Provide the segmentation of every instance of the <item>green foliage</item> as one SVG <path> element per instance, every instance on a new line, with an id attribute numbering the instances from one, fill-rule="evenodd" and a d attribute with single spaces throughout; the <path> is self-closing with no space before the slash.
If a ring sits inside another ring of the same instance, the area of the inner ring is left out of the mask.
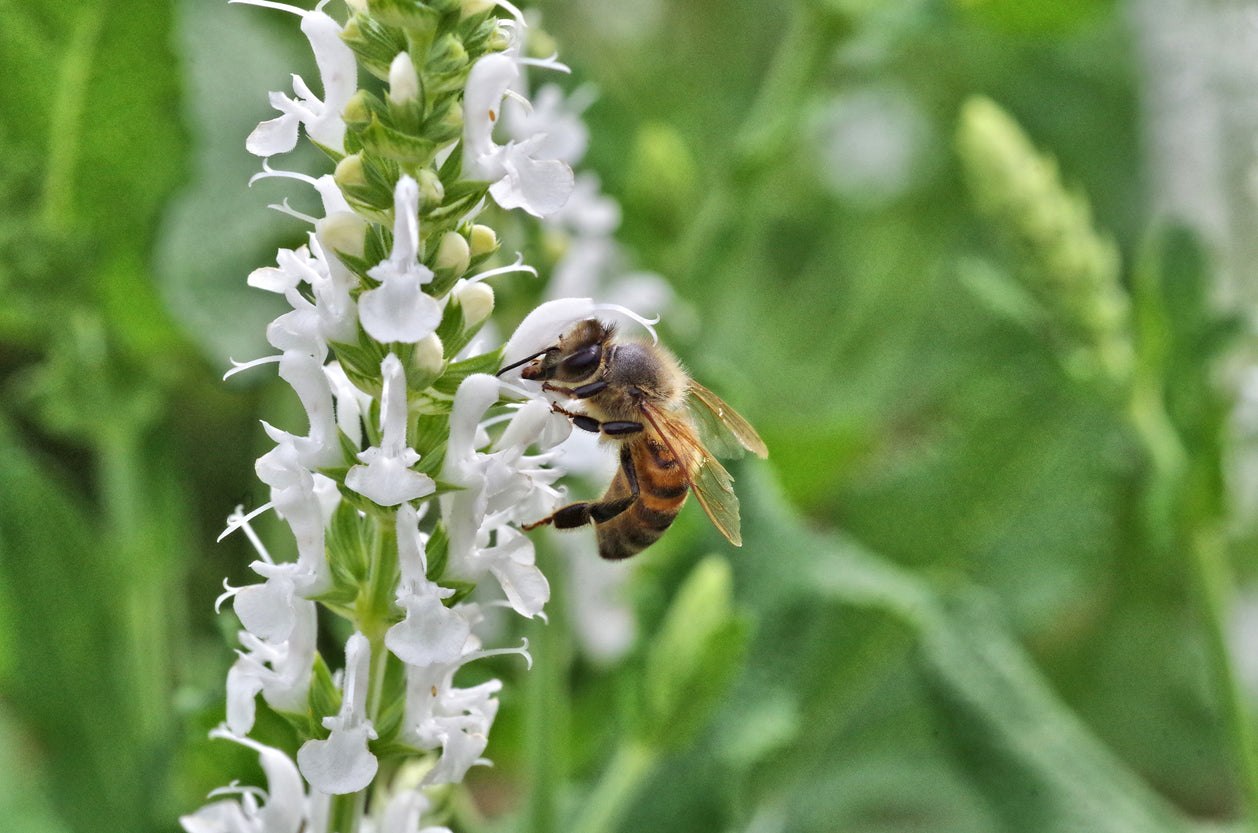
<path id="1" fill-rule="evenodd" d="M 736 406 L 765 435 L 772 457 L 732 466 L 743 507 L 744 548 L 731 550 L 691 505 L 659 544 L 624 566 L 640 636 L 626 658 L 610 663 L 584 655 L 570 622 L 583 589 L 554 556 L 543 563 L 556 591 L 549 622 L 528 630 L 536 664 L 527 674 L 505 661 L 503 707 L 474 794 L 489 822 L 461 812 L 459 829 L 559 830 L 1174 831 L 1245 822 L 1254 747 L 1246 699 L 1220 646 L 1236 577 L 1250 577 L 1225 476 L 1237 454 L 1226 433 L 1234 398 L 1218 381 L 1242 345 L 1238 316 L 1218 313 L 1219 260 L 1188 228 L 1155 226 L 1142 191 L 1136 101 L 1147 92 L 1120 3 L 1084 2 L 571 3 L 539 4 L 575 83 L 596 83 L 588 164 L 620 203 L 633 266 L 664 273 L 680 296 L 661 331 L 698 379 Z M 213 596 L 250 575 L 242 542 L 212 543 L 232 505 L 265 502 L 251 465 L 261 451 L 257 421 L 298 405 L 262 384 L 266 370 L 220 382 L 227 360 L 267 354 L 264 329 L 279 309 L 244 276 L 305 236 L 300 224 L 262 208 L 291 190 L 261 179 L 242 142 L 308 52 L 288 28 L 219 2 L 144 0 L 121 9 L 85 2 L 20 4 L 0 1 L 0 111 L 0 215 L 0 817 L 12 831 L 168 830 L 211 789 L 241 775 L 248 754 L 203 740 L 221 717 L 233 619 L 212 620 Z M 427 13 L 391 0 L 410 45 L 459 85 L 468 68 L 444 35 L 487 36 L 482 17 Z M 475 334 L 452 302 L 439 329 L 447 363 L 434 386 L 447 397 L 468 374 L 494 370 L 500 355 L 453 361 Z M 382 91 L 356 139 L 408 165 L 427 163 L 432 151 L 396 140 Z M 283 746 L 288 719 L 310 733 L 340 702 L 329 670 L 319 659 L 307 715 L 259 717 Z M 347 40 L 383 82 L 399 31 L 359 29 Z M 433 229 L 455 230 L 486 186 L 470 182 L 429 206 Z M 328 543 L 366 565 L 371 547 L 342 503 Z M 412 417 L 418 447 L 440 442 L 450 401 L 436 396 Z M 527 310 L 542 283 L 515 275 L 494 281 L 501 309 Z M 335 347 L 351 378 L 370 386 L 381 356 L 352 343 Z M 439 524 L 427 546 L 430 577 L 442 576 L 449 542 Z M 548 241 L 524 236 L 502 246 L 542 267 Z M 367 239 L 365 266 L 389 250 L 382 234 Z M 872 152 L 834 124 L 871 129 Z M 378 199 L 381 171 L 367 171 L 362 199 Z M 862 122 L 852 92 L 883 103 Z M 381 752 L 401 716 L 386 708 Z M 394 667 L 384 683 L 395 702 L 404 688 Z M 443 161 L 443 180 L 462 166 L 458 151 Z M 310 160 L 285 159 L 284 169 L 317 170 Z"/>

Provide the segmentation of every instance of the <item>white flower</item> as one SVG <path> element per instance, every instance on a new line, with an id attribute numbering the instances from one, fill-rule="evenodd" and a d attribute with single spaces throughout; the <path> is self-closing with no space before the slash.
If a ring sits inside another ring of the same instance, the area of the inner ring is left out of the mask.
<path id="1" fill-rule="evenodd" d="M 522 141 L 541 134 L 544 138 L 536 149 L 539 155 L 560 160 L 571 166 L 578 164 L 585 155 L 589 141 L 589 131 L 582 118 L 583 112 L 593 103 L 595 96 L 593 87 L 585 84 L 567 97 L 557 84 L 546 84 L 539 88 L 531 98 L 533 102 L 528 106 L 512 97 L 503 103 L 503 123 L 509 135 Z"/>
<path id="2" fill-rule="evenodd" d="M 357 65 L 353 50 L 340 38 L 341 26 L 327 14 L 317 9 L 313 11 L 267 0 L 229 0 L 236 2 L 288 11 L 302 17 L 301 29 L 310 42 L 320 74 L 324 97 L 321 101 L 298 74 L 292 76 L 296 100 L 280 92 L 270 93 L 270 104 L 283 115 L 260 123 L 246 140 L 246 148 L 257 156 L 267 157 L 292 150 L 297 142 L 299 124 L 304 124 L 309 139 L 334 150 L 343 152 L 345 126 L 342 116 L 343 107 L 357 91 Z"/>
<path id="3" fill-rule="evenodd" d="M 426 665 L 446 663 L 459 657 L 470 634 L 470 623 L 461 613 L 444 605 L 442 600 L 452 595 L 454 591 L 442 587 L 427 579 L 422 536 L 418 528 L 418 512 L 407 503 L 398 508 L 396 523 L 400 579 L 396 602 L 406 611 L 406 618 L 388 630 L 384 641 L 389 650 L 410 665 Z"/>
<path id="4" fill-rule="evenodd" d="M 261 767 L 266 775 L 269 792 L 258 788 L 231 786 L 213 791 L 210 797 L 235 794 L 239 799 L 226 799 L 206 805 L 194 813 L 180 817 L 180 824 L 187 833 L 299 833 L 305 819 L 306 797 L 300 774 L 291 759 L 280 750 L 266 746 L 236 733 L 220 728 L 210 731 L 210 737 L 228 739 L 258 751 Z"/>
<path id="5" fill-rule="evenodd" d="M 305 713 L 316 650 L 316 633 L 317 625 L 315 603 L 306 599 L 296 598 L 291 601 L 292 624 L 286 639 L 273 641 L 261 638 L 248 631 L 241 631 L 239 637 L 243 647 L 227 676 L 227 724 L 233 732 L 244 735 L 252 728 L 255 716 L 255 697 L 260 692 L 271 707 L 282 712 Z"/>
<path id="6" fill-rule="evenodd" d="M 346 486 L 382 506 L 393 506 L 431 494 L 436 488 L 431 476 L 410 469 L 421 457 L 407 445 L 406 433 L 408 420 L 405 372 L 399 359 L 390 352 L 381 363 L 383 386 L 380 421 L 381 443 L 356 455 L 362 464 L 350 468 L 345 479 Z"/>
<path id="7" fill-rule="evenodd" d="M 560 159 L 535 159 L 546 139 L 545 134 L 536 134 L 522 141 L 510 140 L 504 145 L 497 145 L 492 138 L 493 128 L 498 119 L 503 98 L 520 74 L 518 59 L 507 53 L 492 53 L 479 59 L 469 73 L 464 94 L 464 134 L 465 162 L 470 176 L 492 183 L 489 192 L 503 209 L 520 208 L 536 216 L 544 216 L 560 209 L 573 189 L 574 180 L 571 168 Z"/>
<path id="8" fill-rule="evenodd" d="M 315 790 L 333 795 L 357 792 L 370 784 L 378 768 L 378 762 L 368 748 L 368 739 L 375 739 L 377 735 L 367 714 L 367 684 L 370 667 L 370 645 L 366 637 L 356 631 L 346 644 L 346 665 L 340 713 L 323 719 L 323 726 L 331 731 L 327 740 L 309 740 L 297 752 L 297 762 L 302 774 Z"/>
<path id="9" fill-rule="evenodd" d="M 502 686 L 501 681 L 494 679 L 463 690 L 452 685 L 453 676 L 462 665 L 479 658 L 504 653 L 528 653 L 523 649 L 507 649 L 488 651 L 474 650 L 478 643 L 474 637 L 469 639 L 466 652 L 449 662 L 407 667 L 407 695 L 404 737 L 421 749 L 443 749 L 438 763 L 424 780 L 430 784 L 460 782 L 471 765 L 489 763 L 481 757 L 487 743 L 487 734 L 497 712 L 498 702 L 493 696 Z M 464 605 L 464 609 L 476 610 L 474 605 Z"/>
<path id="10" fill-rule="evenodd" d="M 324 527 L 329 511 L 323 496 L 326 490 L 320 488 L 320 484 L 331 484 L 330 480 L 322 474 L 312 472 L 302 463 L 301 454 L 296 444 L 297 438 L 263 422 L 264 429 L 277 444 L 276 448 L 259 458 L 254 467 L 260 480 L 271 487 L 271 500 L 269 504 L 292 528 L 298 549 L 298 561 L 303 571 L 315 577 L 311 592 L 322 591 L 327 569 L 324 536 Z"/>
<path id="11" fill-rule="evenodd" d="M 419 243 L 418 214 L 419 193 L 416 181 L 408 175 L 403 175 L 396 184 L 394 200 L 394 236 L 390 257 L 368 271 L 370 277 L 381 282 L 380 286 L 362 293 L 358 303 L 360 320 L 367 333 L 377 341 L 414 343 L 432 334 L 441 320 L 441 306 L 435 298 L 423 292 L 422 286 L 434 278 L 433 272 L 418 261 Z"/>
<path id="12" fill-rule="evenodd" d="M 331 387 L 320 360 L 291 350 L 283 355 L 279 363 L 279 376 L 287 382 L 297 394 L 305 410 L 310 428 L 308 436 L 293 438 L 301 463 L 311 470 L 340 463 L 342 456 L 335 418 Z"/>
<path id="13" fill-rule="evenodd" d="M 297 563 L 274 564 L 266 562 L 254 562 L 250 567 L 266 579 L 264 583 L 241 588 L 234 593 L 233 608 L 242 625 L 251 633 L 261 639 L 278 643 L 286 641 L 292 632 L 296 620 L 297 580 L 309 578 Z"/>
<path id="14" fill-rule="evenodd" d="M 488 443 L 479 424 L 488 409 L 497 402 L 501 383 L 495 377 L 475 373 L 464 380 L 455 395 L 442 480 L 463 488 L 442 496 L 441 505 L 449 538 L 450 574 L 473 581 L 490 572 L 500 581 L 512 607 L 524 616 L 536 616 L 550 596 L 545 578 L 533 563 L 532 543 L 506 524 L 540 518 L 555 504 L 559 493 L 550 486 L 562 473 L 558 468 L 544 468 L 554 454 L 526 455 L 526 450 L 534 443 L 548 448 L 563 439 L 571 429 L 569 421 L 540 400 L 532 400 L 520 408 L 501 437 L 488 453 L 477 450 Z M 498 531 L 497 544 L 489 546 L 490 532 Z"/>
<path id="15" fill-rule="evenodd" d="M 353 384 L 348 378 L 339 362 L 334 361 L 322 367 L 332 389 L 335 405 L 337 426 L 349 439 L 356 448 L 361 446 L 363 429 L 362 420 L 370 411 L 372 397 Z"/>

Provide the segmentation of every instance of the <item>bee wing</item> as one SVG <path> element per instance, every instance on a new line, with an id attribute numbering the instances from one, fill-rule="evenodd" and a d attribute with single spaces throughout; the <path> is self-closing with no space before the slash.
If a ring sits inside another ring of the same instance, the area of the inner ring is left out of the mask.
<path id="1" fill-rule="evenodd" d="M 735 546 L 741 546 L 739 500 L 732 487 L 732 478 L 726 469 L 711 455 L 705 454 L 691 480 L 691 489 L 709 518 L 718 530 Z"/>
<path id="2" fill-rule="evenodd" d="M 734 479 L 705 447 L 686 419 L 666 414 L 654 407 L 646 406 L 642 412 L 658 440 L 665 445 L 678 461 L 697 461 L 685 465 L 691 470 L 688 478 L 690 489 L 716 528 L 735 546 L 741 546 L 739 501 L 732 485 Z"/>
<path id="3" fill-rule="evenodd" d="M 745 449 L 764 459 L 768 454 L 766 445 L 750 423 L 710 390 L 692 380 L 689 384 L 687 402 L 690 415 L 704 442 L 721 457 L 741 457 Z"/>

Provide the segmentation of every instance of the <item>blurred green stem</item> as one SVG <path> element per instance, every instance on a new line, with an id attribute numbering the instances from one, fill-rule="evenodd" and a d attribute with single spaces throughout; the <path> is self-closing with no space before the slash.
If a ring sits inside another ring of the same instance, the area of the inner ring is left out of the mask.
<path id="1" fill-rule="evenodd" d="M 328 828 L 326 833 L 355 833 L 359 828 L 359 823 L 365 811 L 366 799 L 366 789 L 354 793 L 332 796 L 330 809 L 328 815 Z M 315 833 L 324 833 L 322 830 Z"/>
<path id="2" fill-rule="evenodd" d="M 551 622 L 535 619 L 530 625 L 529 644 L 534 657 L 534 666 L 527 676 L 526 703 L 527 719 L 526 723 L 529 779 L 527 815 L 525 829 L 537 833 L 549 833 L 559 829 L 559 794 L 568 772 L 564 752 L 569 746 L 569 727 L 567 717 L 571 710 L 567 682 L 573 655 L 569 630 L 565 625 L 567 618 L 564 608 L 566 585 L 560 565 L 552 562 L 554 569 L 545 570 L 551 578 L 552 595 L 547 614 Z"/>
<path id="3" fill-rule="evenodd" d="M 153 556 L 151 536 L 155 522 L 145 502 L 144 487 L 145 472 L 142 430 L 115 420 L 97 439 L 98 476 L 104 519 L 110 533 L 107 541 L 120 595 L 118 610 L 125 648 L 119 678 L 121 699 L 129 716 L 120 721 L 142 749 L 165 734 L 169 709 L 169 643 L 162 641 L 169 633 L 167 559 Z"/>
<path id="4" fill-rule="evenodd" d="M 1236 673 L 1233 654 L 1228 643 L 1234 582 L 1227 556 L 1227 546 L 1215 520 L 1206 516 L 1192 492 L 1188 455 L 1165 408 L 1161 387 L 1145 374 L 1138 374 L 1132 386 L 1128 416 L 1150 461 L 1143 525 L 1154 547 L 1178 546 L 1187 549 L 1185 567 L 1191 572 L 1196 585 L 1205 622 L 1208 657 L 1213 683 L 1228 730 L 1249 829 L 1258 831 L 1258 737 L 1248 699 Z"/>
<path id="5" fill-rule="evenodd" d="M 1227 548 L 1221 533 L 1215 527 L 1204 527 L 1195 531 L 1190 543 L 1193 569 L 1204 609 L 1208 641 L 1209 658 L 1237 763 L 1240 783 L 1249 829 L 1258 830 L 1258 738 L 1247 696 L 1236 673 L 1232 653 L 1229 647 L 1229 627 L 1234 583 L 1227 557 Z"/>
<path id="6" fill-rule="evenodd" d="M 81 142 L 83 113 L 91 71 L 96 64 L 96 45 L 104 20 L 105 4 L 86 4 L 80 9 L 59 67 L 56 90 L 50 109 L 48 155 L 40 212 L 43 223 L 51 229 L 70 225 L 73 202 L 73 179 Z"/>
<path id="7" fill-rule="evenodd" d="M 751 198 L 765 171 L 772 170 L 780 158 L 798 145 L 804 104 L 815 88 L 815 79 L 822 70 L 846 24 L 846 17 L 815 2 L 796 2 L 790 24 L 779 41 L 777 51 L 756 96 L 732 143 L 733 153 L 727 176 L 709 191 L 684 242 L 675 274 L 688 277 L 710 270 L 713 263 L 739 249 L 726 244 L 742 229 L 755 228 L 760 213 L 755 208 L 763 202 Z"/>
<path id="8" fill-rule="evenodd" d="M 617 830 L 627 808 L 653 770 L 659 756 L 658 751 L 636 737 L 630 737 L 623 740 L 577 820 L 569 829 L 586 833 L 613 833 Z"/>

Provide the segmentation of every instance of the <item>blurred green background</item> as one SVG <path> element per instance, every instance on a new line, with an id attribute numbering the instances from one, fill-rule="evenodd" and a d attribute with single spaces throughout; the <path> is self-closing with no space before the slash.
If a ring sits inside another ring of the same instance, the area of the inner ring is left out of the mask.
<path id="1" fill-rule="evenodd" d="M 539 556 L 556 589 L 549 627 L 529 625 L 536 667 L 484 663 L 507 682 L 485 767 L 468 779 L 486 830 L 559 830 L 597 795 L 616 808 L 607 829 L 667 831 L 1154 831 L 1240 825 L 1255 750 L 1247 726 L 1258 637 L 1245 628 L 1253 566 L 1255 413 L 1244 405 L 1250 307 L 1258 301 L 1254 159 L 1258 138 L 1258 4 L 1236 0 L 928 0 L 546 1 L 534 7 L 574 74 L 563 85 L 596 84 L 585 164 L 621 204 L 630 266 L 667 275 L 678 299 L 663 334 L 699 379 L 740 409 L 764 434 L 772 458 L 737 465 L 746 546 L 729 549 L 692 506 L 661 543 L 624 568 L 639 639 L 615 661 L 586 656 L 564 613 L 581 587 L 555 551 Z M 269 447 L 257 421 L 301 421 L 296 399 L 264 370 L 221 381 L 229 360 L 265 355 L 264 326 L 279 310 L 244 278 L 306 232 L 265 204 L 311 197 L 293 181 L 246 182 L 259 166 L 242 143 L 293 70 L 317 77 L 292 17 L 206 0 L 0 2 L 0 760 L 0 827 L 12 831 L 165 831 L 231 779 L 262 784 L 254 755 L 204 736 L 220 719 L 236 623 L 212 608 L 223 582 L 247 583 L 252 553 L 239 535 L 214 543 L 229 510 L 266 501 L 252 462 Z M 697 726 L 678 734 L 631 778 L 610 770 L 668 635 L 666 610 L 695 563 L 714 551 L 728 560 L 746 641 L 729 676 L 697 699 Z M 1062 188 L 1011 211 L 983 181 L 987 151 L 958 152 L 958 130 L 977 95 L 997 103 L 1034 145 L 1024 169 L 1057 160 Z M 1106 286 L 1123 311 L 1115 331 L 1135 370 L 1117 380 L 1097 370 L 1090 288 L 1059 282 L 1045 253 L 1082 242 L 1114 255 Z M 503 329 L 540 297 L 542 283 L 518 276 L 496 281 Z M 275 552 L 285 552 L 287 531 L 272 519 L 258 525 Z M 281 167 L 321 172 L 327 163 L 299 152 Z M 1054 237 L 1063 204 L 1079 240 Z"/>

